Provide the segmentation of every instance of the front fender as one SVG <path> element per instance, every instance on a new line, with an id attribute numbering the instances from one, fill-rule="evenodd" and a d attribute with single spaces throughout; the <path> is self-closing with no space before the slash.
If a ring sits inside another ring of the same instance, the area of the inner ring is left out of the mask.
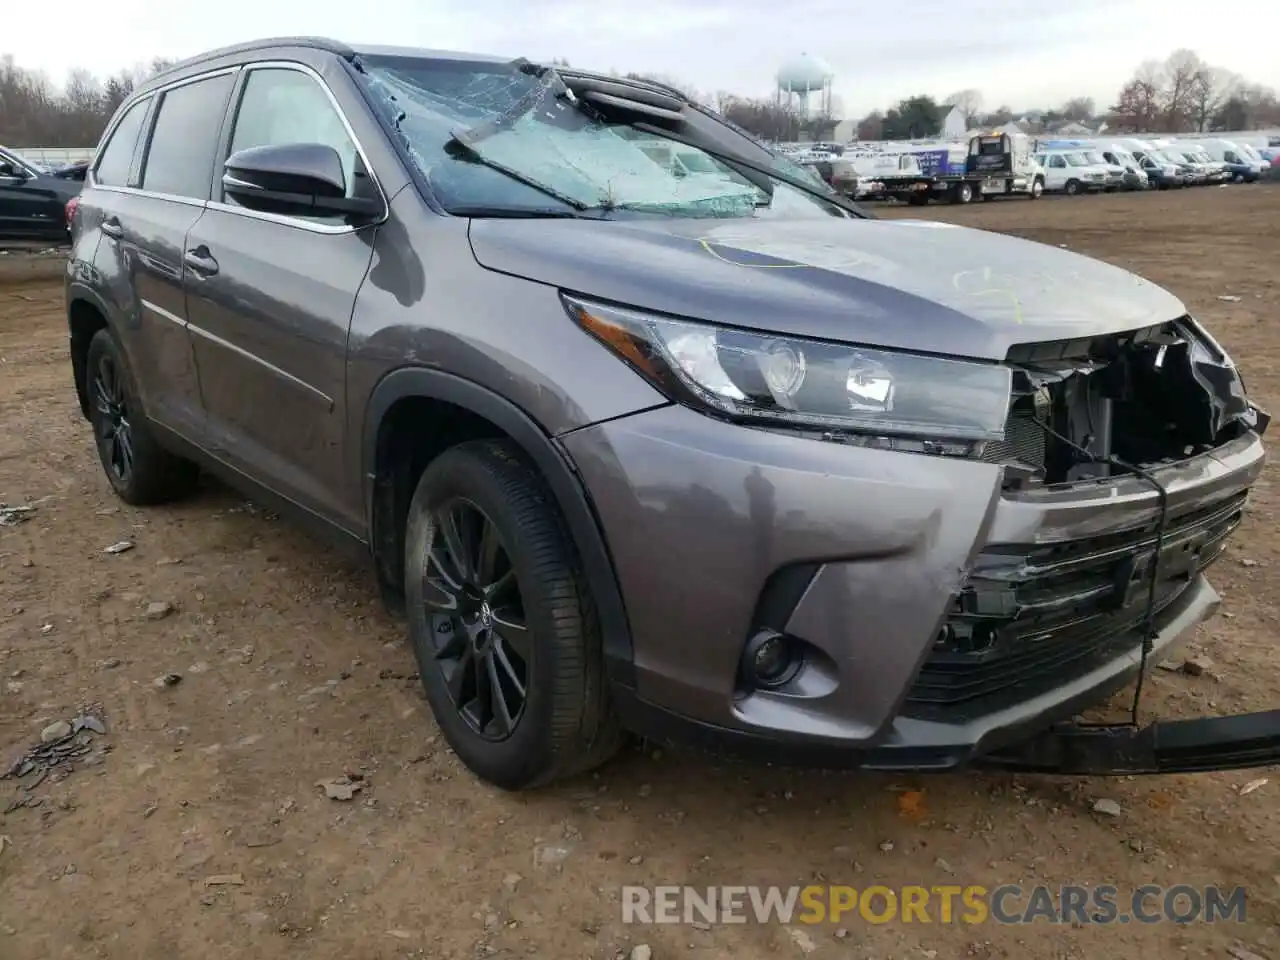
<path id="1" fill-rule="evenodd" d="M 403 366 L 385 375 L 376 385 L 365 408 L 361 445 L 362 485 L 370 542 L 375 542 L 375 488 L 379 426 L 390 409 L 401 399 L 417 397 L 451 403 L 486 419 L 510 436 L 542 474 L 566 523 L 576 547 L 600 617 L 606 662 L 611 680 L 634 688 L 631 635 L 629 623 L 608 545 L 590 498 L 564 448 L 518 406 L 479 384 L 436 369 Z"/>

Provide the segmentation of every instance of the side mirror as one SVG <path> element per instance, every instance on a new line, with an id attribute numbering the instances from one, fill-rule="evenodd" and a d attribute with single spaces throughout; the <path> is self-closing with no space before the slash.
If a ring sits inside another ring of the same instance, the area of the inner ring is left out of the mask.
<path id="1" fill-rule="evenodd" d="M 8 161 L 0 161 L 0 178 L 6 178 L 24 181 L 28 178 L 26 171 L 22 168 Z"/>
<path id="2" fill-rule="evenodd" d="M 333 147 L 316 143 L 296 143 L 255 147 L 236 152 L 225 161 L 222 182 L 225 193 L 246 208 L 256 211 L 298 216 L 317 215 L 360 217 L 374 216 L 382 212 L 382 202 L 374 198 L 346 196 L 347 184 L 340 156 Z"/>

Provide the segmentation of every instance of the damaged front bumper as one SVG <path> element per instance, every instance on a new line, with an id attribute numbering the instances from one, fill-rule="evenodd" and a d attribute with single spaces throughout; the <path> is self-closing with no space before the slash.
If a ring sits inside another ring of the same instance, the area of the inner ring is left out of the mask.
<path id="1" fill-rule="evenodd" d="M 1017 745 L 982 757 L 982 765 L 1009 771 L 1053 774 L 1104 775 L 1184 773 L 1250 768 L 1280 763 L 1280 709 L 1227 716 L 1157 721 L 1146 725 L 1065 723 Z"/>
<path id="2" fill-rule="evenodd" d="M 982 460 L 917 455 L 726 424 L 673 405 L 578 430 L 561 441 L 582 476 L 607 531 L 630 623 L 632 647 L 626 662 L 607 644 L 617 706 L 627 727 L 652 737 L 697 743 L 785 763 L 894 770 L 943 770 L 982 764 L 1079 772 L 1187 769 L 1270 761 L 1272 735 L 1219 722 L 1197 727 L 1111 728 L 1106 736 L 1072 723 L 1134 682 L 1220 603 L 1204 575 L 1242 518 L 1249 489 L 1262 473 L 1267 415 L 1250 404 L 1228 357 L 1189 319 L 1082 351 L 1072 344 L 1031 345 L 1008 358 L 1017 375 L 1006 437 L 982 450 Z M 771 684 L 752 674 L 755 645 L 764 634 L 784 639 L 798 668 Z"/>

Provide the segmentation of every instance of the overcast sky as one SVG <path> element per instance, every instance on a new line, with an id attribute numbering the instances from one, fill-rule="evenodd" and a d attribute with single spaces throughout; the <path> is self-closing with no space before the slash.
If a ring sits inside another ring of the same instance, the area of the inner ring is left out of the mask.
<path id="1" fill-rule="evenodd" d="M 700 89 L 762 96 L 771 90 L 779 64 L 803 51 L 824 58 L 835 70 L 835 90 L 850 118 L 920 91 L 940 98 L 965 87 L 981 89 L 987 106 L 1051 107 L 1074 95 L 1090 95 L 1104 108 L 1142 59 L 1162 58 L 1178 47 L 1191 47 L 1210 63 L 1237 71 L 1253 81 L 1280 87 L 1280 58 L 1275 53 L 1275 29 L 1259 29 L 1262 17 L 1280 18 L 1272 0 L 1241 6 L 1204 4 L 1203 0 L 1064 0 L 1058 3 L 1005 0 L 917 0 L 913 3 L 858 0 L 371 0 L 219 0 L 211 5 L 176 5 L 155 0 L 114 0 L 83 8 L 61 29 L 45 15 L 7 15 L 0 30 L 0 51 L 60 82 L 73 66 L 103 75 L 155 56 L 182 58 L 216 46 L 269 35 L 325 35 L 353 42 L 406 44 L 544 59 L 564 57 L 577 67 L 662 73 Z"/>

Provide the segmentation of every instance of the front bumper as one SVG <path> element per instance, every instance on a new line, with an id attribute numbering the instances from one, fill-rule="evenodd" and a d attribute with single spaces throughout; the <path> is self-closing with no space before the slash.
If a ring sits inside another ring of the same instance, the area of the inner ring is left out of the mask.
<path id="1" fill-rule="evenodd" d="M 1159 514 L 1156 492 L 1136 477 L 1086 487 L 1002 495 L 1000 469 L 993 464 L 879 451 L 730 425 L 673 405 L 574 431 L 560 441 L 582 475 L 606 533 L 629 618 L 635 686 L 615 691 L 625 723 L 640 732 L 727 746 L 807 762 L 893 768 L 947 768 L 1021 741 L 1121 689 L 1137 675 L 1139 640 L 1132 618 L 1108 619 L 1103 636 L 1069 634 L 1065 628 L 1018 641 L 1047 654 L 1033 671 L 1022 670 L 1014 656 L 949 660 L 935 646 L 973 584 L 972 570 L 998 582 L 1010 557 L 1029 557 L 1086 543 L 1114 563 L 1140 552 L 1140 528 L 1150 526 Z M 1251 434 L 1206 455 L 1157 472 L 1168 492 L 1169 526 L 1215 554 L 1263 465 L 1262 441 Z M 762 625 L 801 639 L 814 656 L 785 690 L 743 692 L 738 669 L 745 641 Z M 1162 593 L 1152 663 L 1217 606 L 1217 596 L 1193 564 L 1173 591 Z M 977 591 L 983 604 L 1000 593 Z"/>

